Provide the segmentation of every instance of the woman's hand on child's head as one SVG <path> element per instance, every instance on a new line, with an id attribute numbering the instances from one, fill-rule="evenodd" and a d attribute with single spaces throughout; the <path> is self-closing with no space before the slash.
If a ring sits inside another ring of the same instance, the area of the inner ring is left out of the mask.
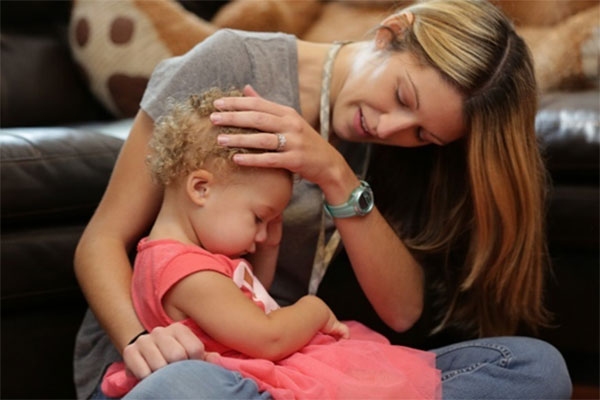
<path id="1" fill-rule="evenodd" d="M 210 118 L 213 124 L 257 129 L 260 133 L 248 134 L 223 134 L 218 137 L 219 144 L 224 146 L 263 149 L 265 153 L 247 154 L 236 154 L 233 159 L 239 165 L 260 167 L 283 168 L 298 174 L 302 177 L 321 186 L 333 179 L 336 162 L 346 163 L 340 153 L 324 139 L 320 135 L 294 108 L 269 101 L 259 96 L 253 88 L 247 85 L 244 91 L 247 97 L 231 97 L 221 98 L 215 101 L 215 106 L 220 112 L 213 113 Z"/>
<path id="2" fill-rule="evenodd" d="M 165 327 L 158 327 L 153 329 L 151 333 L 140 336 L 132 343 L 126 347 L 123 352 L 123 357 L 128 373 L 139 379 L 143 379 L 158 369 L 174 362 L 189 359 L 204 360 L 206 356 L 203 343 L 198 338 L 189 328 L 181 323 L 177 322 Z"/>

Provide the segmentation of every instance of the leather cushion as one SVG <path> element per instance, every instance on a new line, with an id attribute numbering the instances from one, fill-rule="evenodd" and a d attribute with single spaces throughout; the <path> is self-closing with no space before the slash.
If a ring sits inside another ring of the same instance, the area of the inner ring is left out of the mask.
<path id="1" fill-rule="evenodd" d="M 79 69 L 72 60 L 67 47 L 63 44 L 59 34 L 21 34 L 2 32 L 0 39 L 0 89 L 1 99 L 0 106 L 1 118 L 0 123 L 2 127 L 53 125 L 63 123 L 96 119 L 106 119 L 108 115 L 91 94 Z"/>
<path id="2" fill-rule="evenodd" d="M 91 131 L 59 127 L 54 128 L 16 128 L 0 130 L 0 171 L 2 184 L 0 190 L 3 228 L 20 225 L 56 221 L 63 223 L 70 218 L 81 217 L 89 218 L 96 206 L 104 191 L 122 143 L 120 139 Z"/>
<path id="3" fill-rule="evenodd" d="M 592 184 L 597 186 L 599 177 L 600 131 L 600 97 L 598 91 L 592 90 L 579 92 L 560 92 L 544 95 L 541 99 L 538 113 L 536 119 L 536 131 L 545 155 L 547 166 L 555 183 L 582 184 Z"/>

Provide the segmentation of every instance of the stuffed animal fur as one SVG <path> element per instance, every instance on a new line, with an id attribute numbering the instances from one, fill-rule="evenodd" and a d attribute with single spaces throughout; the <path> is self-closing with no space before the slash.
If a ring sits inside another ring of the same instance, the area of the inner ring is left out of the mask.
<path id="1" fill-rule="evenodd" d="M 70 26 L 70 43 L 75 58 L 85 72 L 92 90 L 102 103 L 116 116 L 133 116 L 137 110 L 145 87 L 153 69 L 162 59 L 182 54 L 221 27 L 259 31 L 279 31 L 292 33 L 305 40 L 324 42 L 339 40 L 360 40 L 395 8 L 410 4 L 408 0 L 334 1 L 312 0 L 234 0 L 223 6 L 211 21 L 204 21 L 186 10 L 174 0 L 74 0 Z M 600 48 L 600 4 L 595 0 L 545 0 L 542 7 L 538 0 L 493 0 L 513 20 L 532 51 L 539 87 L 542 92 L 585 87 L 598 87 Z"/>

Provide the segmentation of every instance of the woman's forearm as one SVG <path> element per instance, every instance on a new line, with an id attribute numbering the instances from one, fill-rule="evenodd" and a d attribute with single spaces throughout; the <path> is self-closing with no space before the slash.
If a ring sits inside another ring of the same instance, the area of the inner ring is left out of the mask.
<path id="1" fill-rule="evenodd" d="M 336 220 L 336 225 L 340 233 L 347 253 L 361 287 L 380 318 L 391 328 L 400 332 L 409 329 L 420 317 L 423 307 L 424 285 L 424 274 L 420 266 L 375 207 L 369 214 L 363 217 L 356 217 Z"/>
<path id="2" fill-rule="evenodd" d="M 422 269 L 375 206 L 370 213 L 363 217 L 340 218 L 334 219 L 357 278 L 364 292 L 377 313 L 388 326 L 397 331 L 404 331 L 410 328 L 420 316 L 423 308 L 424 284 L 424 275 Z M 344 160 L 339 160 L 336 168 L 331 168 L 330 180 L 321 185 L 327 203 L 335 205 L 344 203 L 355 188 L 359 186 L 359 181 Z"/>
<path id="3" fill-rule="evenodd" d="M 128 255 L 156 216 L 162 197 L 162 191 L 158 186 L 153 184 L 145 163 L 148 142 L 152 134 L 154 124 L 151 118 L 141 110 L 135 119 L 131 132 L 120 153 L 105 193 L 81 239 L 75 254 L 75 269 L 78 280 L 92 310 L 118 350 L 122 351 L 129 341 L 143 329 L 136 316 L 132 303 L 130 291 L 132 270 Z"/>
<path id="4" fill-rule="evenodd" d="M 97 237 L 92 235 L 87 237 L 84 235 L 77 249 L 75 257 L 75 271 L 80 285 L 84 293 L 89 306 L 117 349 L 121 354 L 124 348 L 133 337 L 144 329 L 138 319 L 133 306 L 130 293 L 131 277 L 131 267 L 123 245 L 113 239 Z M 102 260 L 99 264 L 96 260 Z"/>

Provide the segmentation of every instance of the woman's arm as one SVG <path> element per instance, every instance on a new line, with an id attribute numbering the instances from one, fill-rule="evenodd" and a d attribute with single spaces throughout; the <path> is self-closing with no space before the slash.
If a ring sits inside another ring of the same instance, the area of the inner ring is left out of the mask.
<path id="1" fill-rule="evenodd" d="M 226 145 L 274 150 L 278 145 L 277 137 L 271 133 L 282 133 L 286 138 L 285 151 L 254 154 L 238 154 L 234 158 L 237 164 L 250 166 L 286 168 L 319 185 L 328 203 L 335 205 L 345 202 L 353 190 L 359 186 L 359 181 L 341 154 L 318 134 L 295 110 L 257 97 L 249 90 L 249 97 L 223 98 L 217 108 L 226 112 L 219 113 L 220 121 L 213 120 L 214 124 L 253 128 L 265 133 L 249 135 L 227 135 Z M 376 208 L 366 216 L 335 220 L 354 270 L 363 290 L 376 311 L 385 323 L 397 332 L 409 329 L 421 315 L 424 295 L 424 275 L 422 269 Z"/>
<path id="2" fill-rule="evenodd" d="M 315 296 L 305 296 L 290 306 L 277 309 L 267 314 L 242 293 L 231 279 L 220 273 L 212 271 L 203 271 L 192 274 L 183 279 L 170 289 L 163 299 L 164 308 L 168 310 L 173 308 L 191 318 L 209 335 L 220 343 L 254 358 L 261 358 L 275 361 L 281 359 L 302 348 L 319 331 L 348 338 L 348 328 L 339 322 L 325 303 Z"/>
<path id="3" fill-rule="evenodd" d="M 104 196 L 82 236 L 76 250 L 74 263 L 77 278 L 90 307 L 116 347 L 122 354 L 129 341 L 144 329 L 137 318 L 132 302 L 130 293 L 132 269 L 128 257 L 129 252 L 154 219 L 162 198 L 162 193 L 158 186 L 153 184 L 144 162 L 147 151 L 147 144 L 153 130 L 153 120 L 141 110 L 136 117 L 131 132 L 122 149 L 117 161 Z M 177 333 L 181 340 L 167 341 L 158 352 L 152 348 L 150 341 L 146 340 L 146 346 L 139 350 L 135 345 L 124 361 L 132 360 L 127 366 L 140 378 L 169 362 L 175 361 L 183 353 L 172 347 L 184 346 L 185 350 L 184 355 L 192 357 L 201 357 L 202 346 L 197 339 L 192 339 L 185 333 L 186 328 Z M 164 334 L 158 335 L 165 342 Z"/>

